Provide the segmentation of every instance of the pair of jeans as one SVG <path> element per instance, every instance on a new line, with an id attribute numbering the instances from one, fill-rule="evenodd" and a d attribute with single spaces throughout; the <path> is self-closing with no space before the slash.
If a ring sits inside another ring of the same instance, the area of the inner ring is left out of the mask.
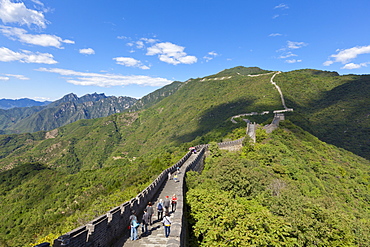
<path id="1" fill-rule="evenodd" d="M 166 239 L 170 234 L 170 226 L 164 226 L 164 231 Z"/>
<path id="2" fill-rule="evenodd" d="M 132 227 L 131 225 L 131 236 L 130 234 L 131 240 L 137 240 L 138 239 L 137 234 L 137 228 L 136 227 Z"/>

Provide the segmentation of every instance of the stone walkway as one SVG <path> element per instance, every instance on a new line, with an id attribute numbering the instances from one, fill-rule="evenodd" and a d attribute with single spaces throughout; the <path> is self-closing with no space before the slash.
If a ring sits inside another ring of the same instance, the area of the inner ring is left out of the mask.
<path id="1" fill-rule="evenodd" d="M 159 195 L 153 198 L 152 202 L 154 206 L 153 225 L 148 227 L 149 233 L 147 236 L 143 235 L 142 236 L 141 225 L 138 230 L 139 239 L 135 241 L 130 240 L 129 233 L 118 241 L 114 247 L 121 247 L 125 246 L 132 247 L 151 247 L 174 246 L 179 246 L 180 240 L 180 235 L 179 231 L 176 231 L 176 226 L 182 223 L 175 221 L 180 221 L 183 207 L 179 205 L 183 205 L 183 180 L 185 173 L 185 168 L 196 158 L 196 154 L 189 157 L 189 158 L 180 169 L 180 174 L 178 174 L 179 182 L 175 182 L 171 177 L 171 180 L 167 180 L 163 188 L 159 193 Z M 172 222 L 171 231 L 169 238 L 165 238 L 164 233 L 164 229 L 161 222 L 157 217 L 157 204 L 161 198 L 163 201 L 167 195 L 171 200 L 172 194 L 176 194 L 178 198 L 178 210 L 174 212 L 170 212 L 170 218 Z M 141 211 L 138 218 L 141 223 L 141 217 L 142 213 Z"/>

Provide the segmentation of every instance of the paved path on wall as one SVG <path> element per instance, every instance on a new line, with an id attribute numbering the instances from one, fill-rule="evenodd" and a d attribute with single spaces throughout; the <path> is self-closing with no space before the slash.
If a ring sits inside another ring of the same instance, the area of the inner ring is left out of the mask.
<path id="1" fill-rule="evenodd" d="M 282 104 L 285 110 L 286 108 L 287 110 L 287 106 L 286 106 L 283 94 L 280 88 L 273 80 L 276 75 L 281 73 L 281 71 L 276 72 L 272 77 L 271 76 L 270 82 L 275 86 L 279 93 L 281 98 Z"/>
<path id="2" fill-rule="evenodd" d="M 196 157 L 196 155 L 191 155 L 188 159 L 183 165 L 180 170 L 180 174 L 178 176 L 179 182 L 174 182 L 174 180 L 167 180 L 162 190 L 156 198 L 153 198 L 152 201 L 154 205 L 153 225 L 148 227 L 149 232 L 148 236 L 141 236 L 141 226 L 138 230 L 138 235 L 140 236 L 139 240 L 133 241 L 129 239 L 129 233 L 124 237 L 118 241 L 118 243 L 113 247 L 121 247 L 125 246 L 130 247 L 155 247 L 170 246 L 172 242 L 176 242 L 180 241 L 180 237 L 175 237 L 170 234 L 169 238 L 165 238 L 164 234 L 164 230 L 161 222 L 157 220 L 157 213 L 156 206 L 160 199 L 164 199 L 166 195 L 171 199 L 172 195 L 175 194 L 177 195 L 182 194 L 182 186 L 180 185 L 183 181 L 185 173 L 185 169 Z M 170 217 L 173 224 L 173 219 L 174 215 L 181 212 L 170 212 Z M 140 213 L 140 217 L 137 218 L 141 220 L 141 211 Z M 178 202 L 180 204 L 180 197 Z"/>

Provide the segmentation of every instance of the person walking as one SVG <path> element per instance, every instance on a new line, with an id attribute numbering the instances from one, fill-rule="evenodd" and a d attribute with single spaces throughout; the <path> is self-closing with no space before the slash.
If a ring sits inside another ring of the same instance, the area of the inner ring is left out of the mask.
<path id="1" fill-rule="evenodd" d="M 151 227 L 152 224 L 152 217 L 154 213 L 154 208 L 153 210 L 152 204 L 153 203 L 149 202 L 147 207 L 146 209 L 149 216 L 149 222 L 148 222 Z"/>
<path id="2" fill-rule="evenodd" d="M 170 228 L 172 223 L 169 216 L 169 213 L 166 213 L 162 221 L 164 228 L 165 237 L 168 238 L 170 234 Z"/>
<path id="3" fill-rule="evenodd" d="M 161 199 L 160 199 L 157 205 L 157 215 L 158 221 L 162 220 L 163 216 L 163 206 L 164 208 L 163 204 L 163 200 Z"/>
<path id="4" fill-rule="evenodd" d="M 165 209 L 165 214 L 167 214 L 168 213 L 169 215 L 170 200 L 169 201 L 169 196 L 166 196 L 164 201 L 163 204 L 163 205 Z"/>
<path id="5" fill-rule="evenodd" d="M 144 213 L 142 217 L 142 233 L 143 235 L 147 235 L 148 233 L 149 216 L 149 215 L 147 211 L 147 209 L 144 209 Z"/>
<path id="6" fill-rule="evenodd" d="M 177 199 L 176 194 L 174 194 L 171 199 L 172 212 L 175 212 L 176 210 L 177 203 Z"/>
<path id="7" fill-rule="evenodd" d="M 137 233 L 137 229 L 140 224 L 138 223 L 136 214 L 135 210 L 132 210 L 131 214 L 129 218 L 130 224 L 130 231 L 131 229 L 130 236 L 131 240 L 133 241 L 138 239 Z"/>

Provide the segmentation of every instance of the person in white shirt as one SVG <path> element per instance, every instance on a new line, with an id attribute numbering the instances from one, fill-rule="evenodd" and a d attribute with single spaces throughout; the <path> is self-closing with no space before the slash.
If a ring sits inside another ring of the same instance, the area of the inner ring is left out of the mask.
<path id="1" fill-rule="evenodd" d="M 168 238 L 170 234 L 170 228 L 172 223 L 170 219 L 169 213 L 166 213 L 162 221 L 164 227 L 165 237 Z"/>

